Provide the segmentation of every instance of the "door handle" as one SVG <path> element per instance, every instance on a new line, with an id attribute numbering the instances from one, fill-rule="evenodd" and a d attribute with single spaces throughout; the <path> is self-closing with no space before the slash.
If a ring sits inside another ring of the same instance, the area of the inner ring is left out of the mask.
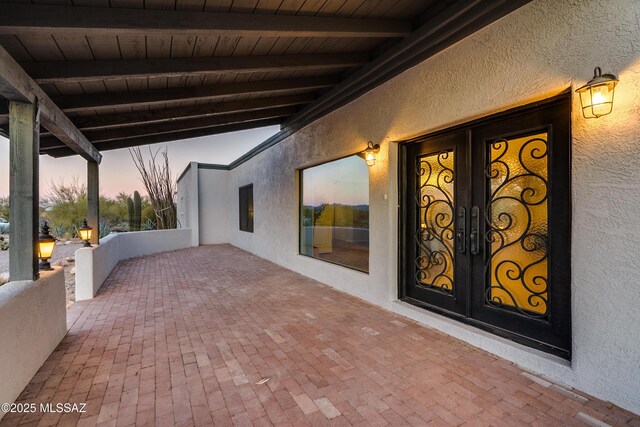
<path id="1" fill-rule="evenodd" d="M 480 252 L 479 233 L 479 222 L 480 215 L 478 206 L 473 206 L 471 212 L 471 232 L 469 236 L 469 240 L 470 252 L 472 255 L 476 255 Z"/>
<path id="2" fill-rule="evenodd" d="M 463 206 L 458 209 L 458 218 L 457 223 L 458 225 L 456 235 L 458 252 L 462 254 L 466 253 L 466 210 Z"/>

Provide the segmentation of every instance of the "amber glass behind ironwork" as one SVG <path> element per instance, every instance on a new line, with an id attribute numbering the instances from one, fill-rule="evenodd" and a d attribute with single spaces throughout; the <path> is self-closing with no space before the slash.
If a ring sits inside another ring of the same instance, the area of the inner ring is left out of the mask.
<path id="1" fill-rule="evenodd" d="M 486 213 L 486 237 L 490 250 L 486 267 L 489 283 L 486 290 L 486 300 L 488 304 L 500 307 L 508 307 L 530 317 L 545 317 L 548 312 L 548 155 L 547 132 L 524 137 L 496 140 L 489 143 L 489 162 L 486 173 L 489 184 L 489 198 Z"/>
<path id="2" fill-rule="evenodd" d="M 362 271 L 369 272 L 369 168 L 360 156 L 351 156 L 300 171 L 301 173 L 300 254 L 309 256 Z"/>
<path id="3" fill-rule="evenodd" d="M 423 156 L 418 158 L 418 164 L 416 169 L 418 176 L 416 181 L 419 187 L 416 196 L 418 212 L 419 227 L 416 231 L 415 240 L 417 246 L 416 271 L 416 285 L 435 289 L 450 294 L 454 288 L 454 180 L 454 151 L 445 151 L 440 153 Z"/>

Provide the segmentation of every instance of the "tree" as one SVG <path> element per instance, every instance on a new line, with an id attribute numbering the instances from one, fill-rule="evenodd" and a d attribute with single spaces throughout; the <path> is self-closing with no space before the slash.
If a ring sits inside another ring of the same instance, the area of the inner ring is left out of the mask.
<path id="1" fill-rule="evenodd" d="M 159 149 L 154 153 L 149 146 L 149 151 L 150 159 L 146 161 L 139 147 L 129 149 L 130 154 L 138 171 L 140 172 L 142 180 L 155 213 L 157 229 L 169 229 L 177 227 L 177 186 L 175 177 L 172 176 L 169 164 L 167 149 Z M 162 160 L 157 158 L 160 153 L 162 156 Z"/>

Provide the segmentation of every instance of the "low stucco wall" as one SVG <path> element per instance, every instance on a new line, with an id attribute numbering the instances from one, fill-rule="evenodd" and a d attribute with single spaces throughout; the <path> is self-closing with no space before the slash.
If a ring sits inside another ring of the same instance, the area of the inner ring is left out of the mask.
<path id="1" fill-rule="evenodd" d="M 55 267 L 53 272 L 41 272 L 40 280 L 10 282 L 0 287 L 0 340 L 2 351 L 0 351 L 0 403 L 9 403 L 15 400 L 67 333 L 66 314 L 66 305 L 64 271 L 61 267 Z M 0 418 L 4 417 L 4 412 L 0 411 Z"/>
<path id="2" fill-rule="evenodd" d="M 93 298 L 118 262 L 123 259 L 186 248 L 192 246 L 192 234 L 190 229 L 175 229 L 171 230 L 158 230 L 122 233 L 113 233 L 100 240 L 100 245 L 89 248 L 81 248 L 76 251 L 76 301 L 84 300 Z"/>

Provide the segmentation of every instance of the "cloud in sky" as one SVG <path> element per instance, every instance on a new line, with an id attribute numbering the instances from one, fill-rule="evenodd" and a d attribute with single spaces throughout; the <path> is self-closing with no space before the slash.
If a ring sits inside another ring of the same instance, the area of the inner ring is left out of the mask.
<path id="1" fill-rule="evenodd" d="M 177 176 L 192 161 L 205 163 L 228 164 L 279 131 L 278 125 L 262 128 L 159 144 L 149 146 L 154 151 L 163 146 L 167 147 L 172 173 Z M 137 190 L 146 195 L 138 172 L 127 149 L 102 152 L 103 160 L 100 167 L 100 183 L 101 195 L 114 196 L 122 191 L 129 193 Z M 75 177 L 83 184 L 86 180 L 86 161 L 79 156 L 74 156 L 56 159 L 43 154 L 40 158 L 40 185 L 41 197 L 46 196 L 51 182 L 58 182 L 62 180 L 69 182 Z M 9 192 L 9 141 L 0 136 L 0 196 L 7 196 Z M 148 154 L 147 147 L 142 147 L 144 153 Z"/>

